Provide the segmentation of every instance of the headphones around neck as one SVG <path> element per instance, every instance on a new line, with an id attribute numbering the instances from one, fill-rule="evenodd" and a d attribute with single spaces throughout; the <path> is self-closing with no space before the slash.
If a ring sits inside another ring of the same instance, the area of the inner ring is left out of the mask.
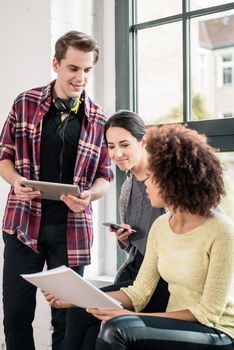
<path id="1" fill-rule="evenodd" d="M 72 111 L 74 111 L 76 113 L 78 112 L 79 106 L 81 102 L 81 99 L 77 98 L 69 98 L 68 100 L 64 100 L 58 97 L 57 97 L 53 99 L 53 101 L 54 105 L 57 110 L 62 113 L 68 113 L 68 114 Z"/>

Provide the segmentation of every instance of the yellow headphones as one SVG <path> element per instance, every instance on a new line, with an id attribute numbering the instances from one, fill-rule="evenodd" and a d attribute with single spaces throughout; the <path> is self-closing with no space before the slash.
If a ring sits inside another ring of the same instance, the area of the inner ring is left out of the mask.
<path id="1" fill-rule="evenodd" d="M 80 104 L 82 100 L 81 98 L 71 98 L 67 100 L 64 100 L 58 97 L 57 97 L 53 99 L 53 101 L 54 105 L 58 111 L 62 113 L 66 113 L 75 112 L 75 114 L 77 114 Z"/>

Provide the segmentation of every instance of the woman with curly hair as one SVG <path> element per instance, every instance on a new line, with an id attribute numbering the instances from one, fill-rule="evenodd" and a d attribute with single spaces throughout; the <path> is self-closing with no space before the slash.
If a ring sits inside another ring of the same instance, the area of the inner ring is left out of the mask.
<path id="1" fill-rule="evenodd" d="M 222 167 L 213 149 L 209 146 L 205 137 L 181 125 L 164 125 L 149 129 L 146 148 L 148 152 L 148 178 L 145 182 L 148 196 L 153 207 L 168 207 L 168 212 L 156 219 L 150 230 L 144 259 L 133 286 L 107 293 L 122 303 L 123 309 L 115 310 L 88 309 L 87 311 L 103 323 L 96 342 L 96 350 L 104 350 L 141 349 L 188 350 L 192 349 L 209 350 L 217 349 L 228 350 L 234 349 L 234 225 L 225 215 L 212 210 L 219 204 L 221 197 L 225 194 Z M 149 301 L 161 277 L 167 282 L 170 295 L 167 307 L 165 312 L 142 312 Z M 51 297 L 50 304 L 60 308 L 63 302 Z"/>
<path id="2" fill-rule="evenodd" d="M 166 125 L 159 127 L 154 127 L 149 131 L 147 139 L 147 150 L 149 154 L 149 176 L 145 183 L 147 188 L 147 192 L 153 207 L 167 207 L 169 211 L 155 221 L 149 233 L 145 257 L 133 286 L 109 294 L 123 303 L 124 310 L 101 310 L 93 309 L 88 311 L 100 320 L 105 321 L 99 334 L 96 350 L 123 349 L 171 349 L 187 350 L 192 349 L 234 349 L 233 339 L 234 335 L 234 225 L 222 214 L 212 211 L 219 203 L 225 192 L 224 188 L 222 167 L 215 154 L 215 150 L 208 145 L 205 137 L 181 125 Z M 166 312 L 160 313 L 141 313 L 151 296 L 161 276 L 168 283 L 170 295 Z"/>

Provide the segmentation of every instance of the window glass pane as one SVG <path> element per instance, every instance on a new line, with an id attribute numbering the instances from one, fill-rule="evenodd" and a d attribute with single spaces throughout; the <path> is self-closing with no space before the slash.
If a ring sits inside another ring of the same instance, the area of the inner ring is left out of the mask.
<path id="1" fill-rule="evenodd" d="M 225 115 L 234 115 L 234 106 L 233 102 L 234 90 L 234 10 L 211 15 L 195 18 L 191 20 L 191 81 L 192 103 L 192 119 L 195 120 L 221 118 Z"/>
<path id="2" fill-rule="evenodd" d="M 183 87 L 182 74 L 182 46 L 181 25 L 180 21 L 172 24 L 141 30 L 138 33 L 138 112 L 144 119 L 147 124 L 174 122 L 180 122 L 183 120 L 182 113 L 182 91 Z"/>
<path id="3" fill-rule="evenodd" d="M 230 113 L 223 113 L 223 118 L 230 118 L 234 116 L 234 114 Z"/>
<path id="4" fill-rule="evenodd" d="M 230 54 L 226 55 L 222 55 L 224 56 L 221 58 L 223 58 L 223 62 L 228 62 L 232 61 L 232 55 Z"/>
<path id="5" fill-rule="evenodd" d="M 225 68 L 224 66 L 223 71 L 223 85 L 227 85 L 232 84 L 232 67 Z"/>
<path id="6" fill-rule="evenodd" d="M 182 12 L 182 1 L 178 0 L 167 0 L 165 6 L 165 0 L 137 0 L 137 23 L 149 21 L 157 19 L 163 17 L 165 17 L 177 14 Z"/>
<path id="7" fill-rule="evenodd" d="M 220 206 L 223 211 L 227 215 L 234 221 L 234 209 L 233 211 L 234 205 L 234 184 L 233 180 L 234 176 L 234 152 L 229 152 L 231 153 L 220 153 L 219 156 L 223 164 L 224 168 L 224 179 L 225 185 L 226 195 L 222 200 Z"/>
<path id="8" fill-rule="evenodd" d="M 196 10 L 204 8 L 208 8 L 209 7 L 221 5 L 229 3 L 231 3 L 231 1 L 223 0 L 190 0 L 190 10 Z"/>

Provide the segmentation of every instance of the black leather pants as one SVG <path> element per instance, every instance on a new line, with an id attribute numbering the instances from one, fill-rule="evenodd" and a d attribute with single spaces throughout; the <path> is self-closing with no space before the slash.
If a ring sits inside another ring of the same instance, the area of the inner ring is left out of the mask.
<path id="1" fill-rule="evenodd" d="M 62 350 L 94 350 L 95 348 L 96 341 L 100 328 L 101 322 L 93 316 L 85 311 L 85 309 L 79 308 L 72 308 L 67 310 L 67 324 L 65 336 L 63 345 Z M 167 283 L 161 279 L 149 303 L 143 311 L 146 312 L 161 312 L 165 311 L 168 300 L 169 294 L 167 287 Z M 101 289 L 106 292 L 118 290 L 122 287 L 125 287 L 133 283 L 132 279 L 131 281 L 120 282 Z"/>
<path id="2" fill-rule="evenodd" d="M 233 340 L 229 336 L 218 330 L 204 326 L 198 323 L 173 319 L 149 316 L 121 316 L 112 319 L 103 324 L 97 340 L 95 350 L 153 350 L 215 350 L 219 349 L 228 350 L 234 349 Z"/>

